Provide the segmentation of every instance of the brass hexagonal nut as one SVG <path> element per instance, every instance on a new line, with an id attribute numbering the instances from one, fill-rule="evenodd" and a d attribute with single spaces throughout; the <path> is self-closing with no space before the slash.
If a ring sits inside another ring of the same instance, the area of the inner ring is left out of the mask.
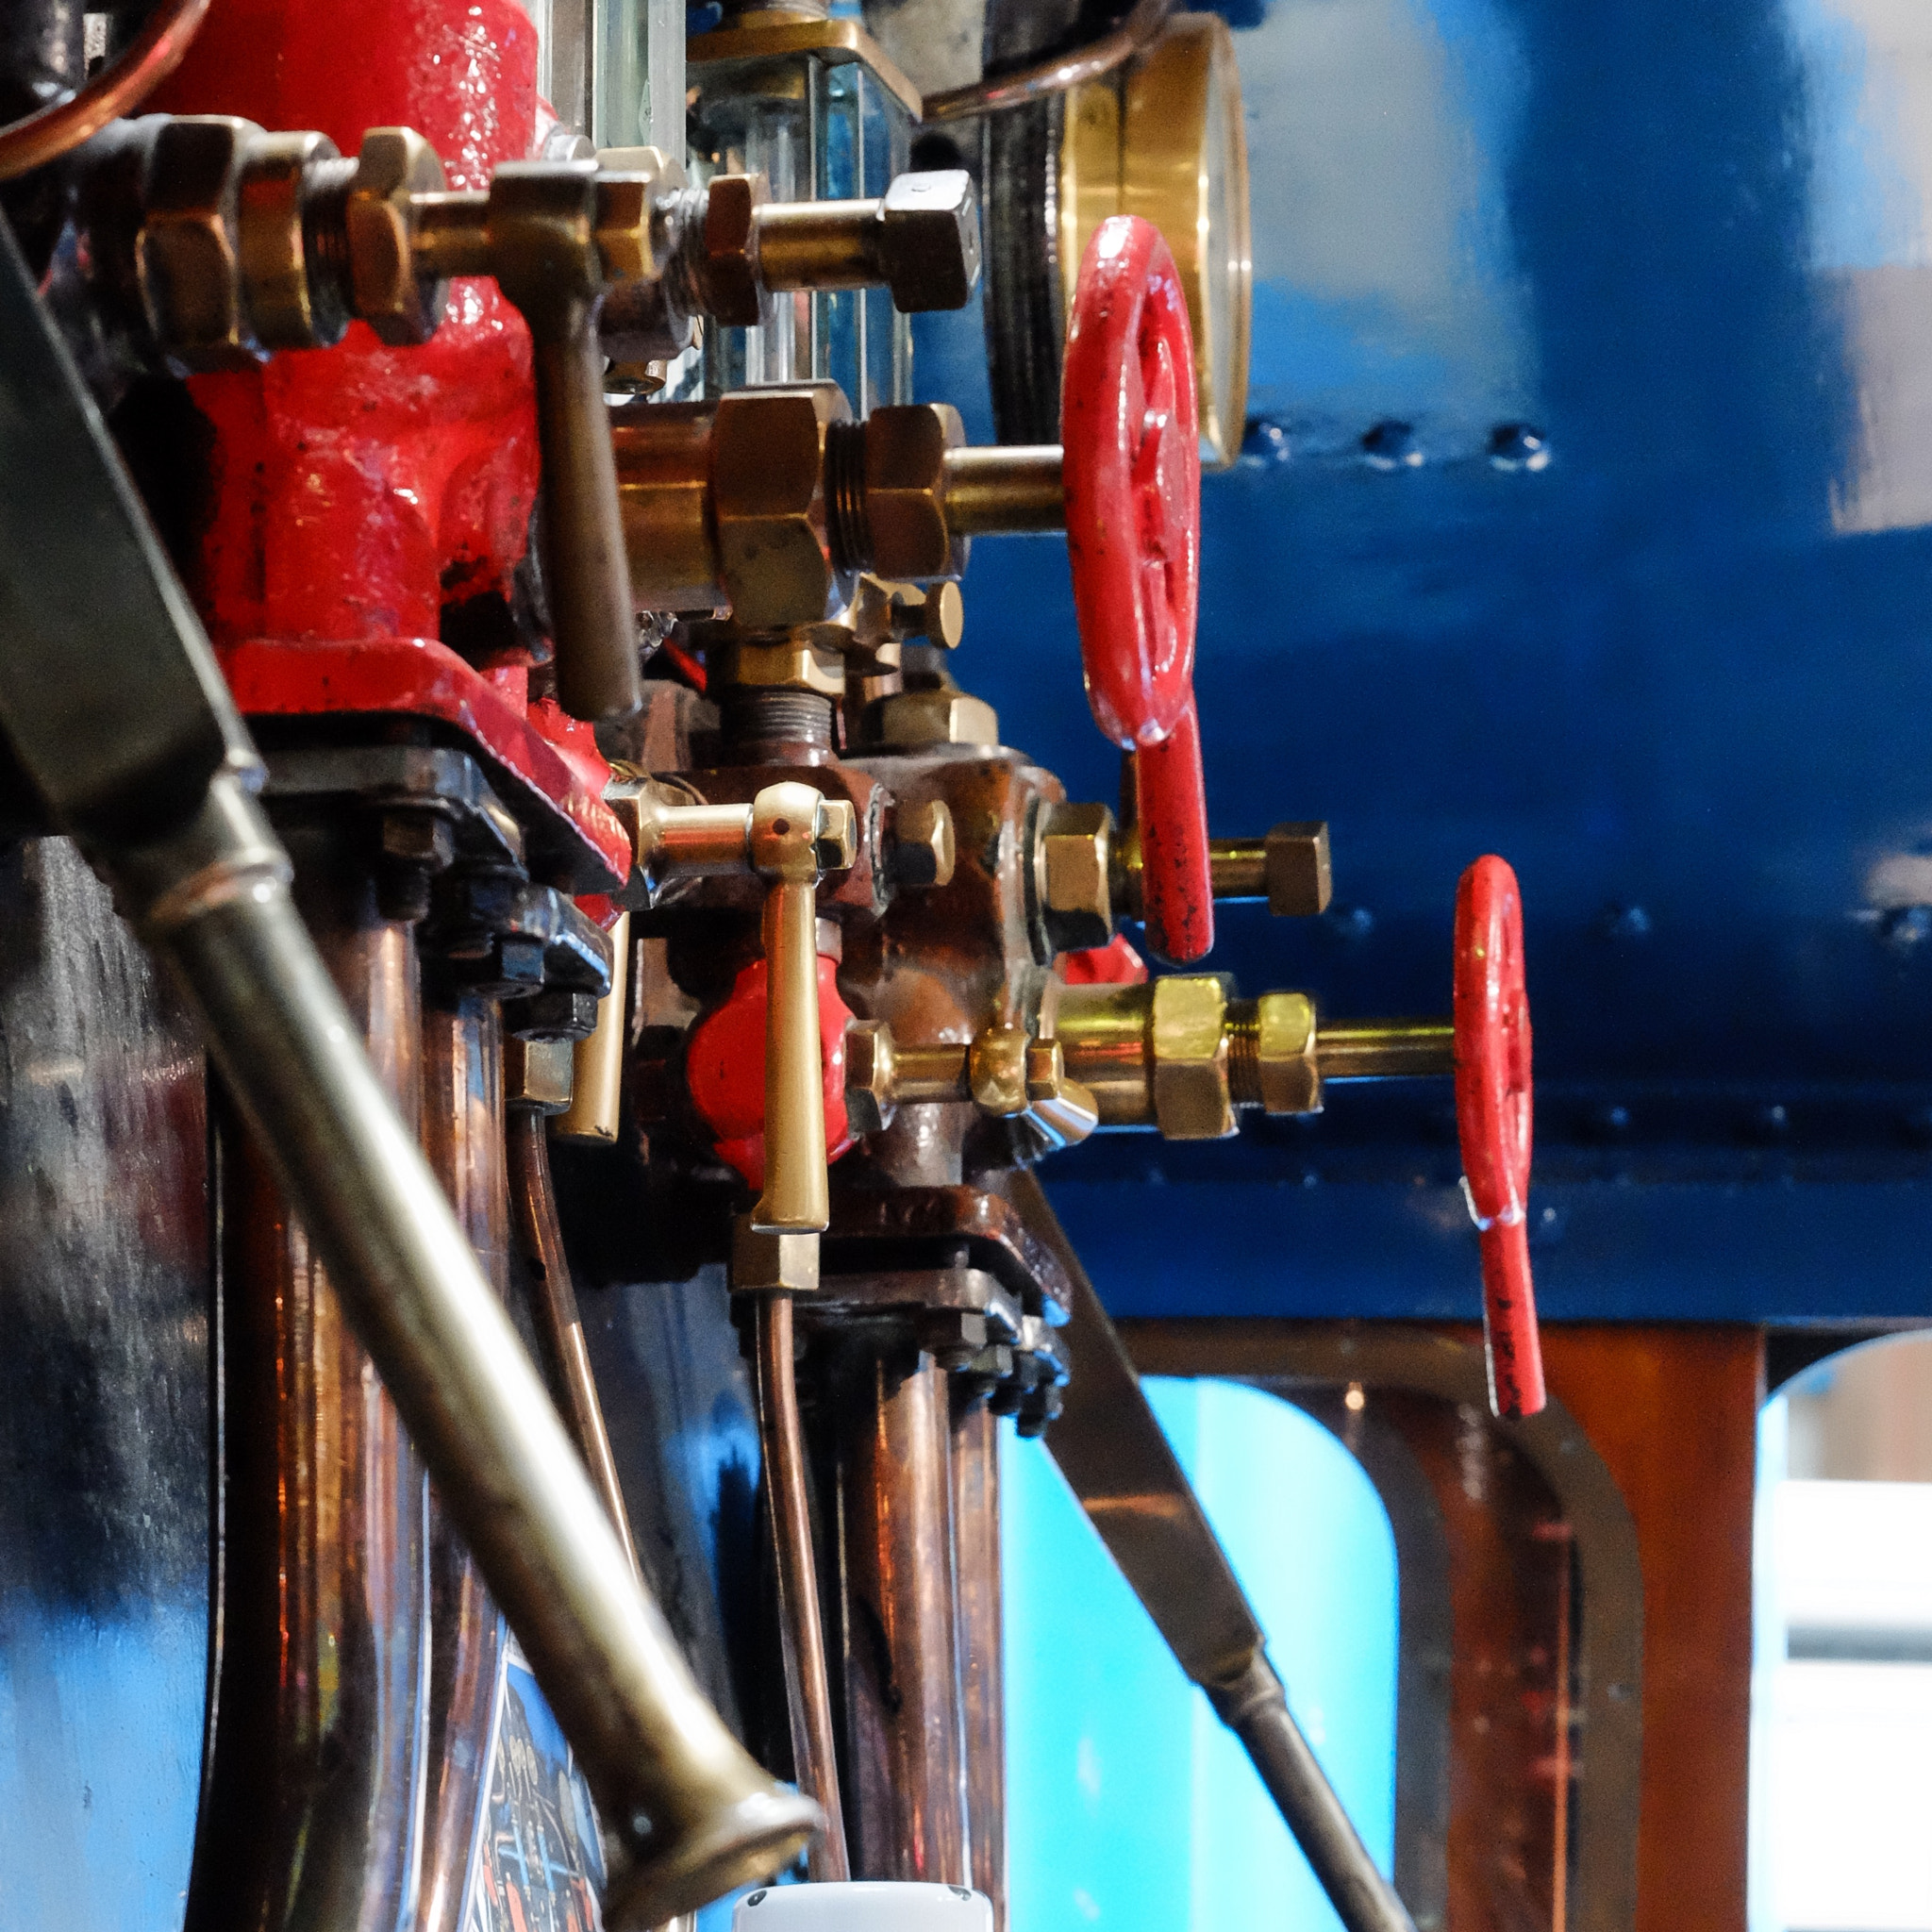
<path id="1" fill-rule="evenodd" d="M 862 1135 L 885 1130 L 896 1113 L 896 1060 L 892 1033 L 885 1021 L 854 1021 L 848 1025 L 845 1037 L 846 1067 L 845 1095 L 849 1123 L 854 1131 Z"/>
<path id="2" fill-rule="evenodd" d="M 877 702 L 867 718 L 866 741 L 880 748 L 912 749 L 938 744 L 999 745 L 999 725 L 996 711 L 984 701 L 955 690 L 922 690 L 892 694 Z"/>
<path id="3" fill-rule="evenodd" d="M 175 359 L 189 369 L 204 370 L 245 366 L 257 359 L 242 295 L 238 202 L 244 162 L 263 131 L 253 123 L 227 116 L 182 116 L 168 121 L 156 136 L 144 185 L 142 220 L 135 242 L 137 270 L 146 319 L 158 343 Z"/>
<path id="4" fill-rule="evenodd" d="M 1316 1057 L 1317 1015 L 1313 1001 L 1305 993 L 1289 991 L 1266 993 L 1255 1002 L 1255 1055 L 1260 1101 L 1270 1115 L 1311 1114 L 1323 1110 L 1322 1083 Z"/>
<path id="5" fill-rule="evenodd" d="M 956 408 L 941 404 L 878 408 L 864 421 L 863 495 L 869 566 L 883 577 L 919 582 L 959 575 L 967 562 L 967 541 L 951 536 L 945 513 L 945 453 L 965 443 L 963 425 Z"/>
<path id="6" fill-rule="evenodd" d="M 329 275 L 312 274 L 304 217 L 311 168 L 339 158 L 338 148 L 325 134 L 308 131 L 264 134 L 249 143 L 237 189 L 237 230 L 243 311 L 254 341 L 266 351 L 331 346 L 340 340 L 349 321 Z"/>
<path id="7" fill-rule="evenodd" d="M 707 186 L 704 215 L 693 269 L 696 292 L 705 313 L 726 326 L 756 326 L 761 319 L 762 294 L 757 269 L 757 216 L 767 195 L 763 176 L 715 175 Z"/>
<path id="8" fill-rule="evenodd" d="M 446 180 L 440 157 L 421 135 L 405 126 L 368 129 L 362 140 L 356 172 L 346 194 L 344 216 L 349 257 L 351 299 L 356 312 L 384 342 L 400 347 L 426 342 L 441 324 L 447 296 L 447 282 L 419 274 L 415 261 L 413 195 L 444 191 Z"/>
<path id="9" fill-rule="evenodd" d="M 1050 949 L 1056 953 L 1107 945 L 1113 936 L 1113 919 L 1109 869 L 1114 819 L 1105 805 L 1053 803 L 1042 806 L 1036 824 L 1034 847 L 1035 888 Z"/>
<path id="10" fill-rule="evenodd" d="M 1148 1026 L 1148 1049 L 1156 1124 L 1168 1140 L 1223 1139 L 1237 1131 L 1230 1087 L 1225 1024 L 1227 994 L 1224 981 L 1217 975 L 1168 975 L 1154 981 Z"/>
<path id="11" fill-rule="evenodd" d="M 890 863 L 892 879 L 902 888 L 920 889 L 943 887 L 951 881 L 956 864 L 955 831 L 950 807 L 941 798 L 900 802 L 893 809 L 890 839 Z"/>
<path id="12" fill-rule="evenodd" d="M 732 391 L 718 401 L 711 436 L 711 497 L 722 580 L 738 625 L 752 631 L 821 622 L 826 615 L 838 582 L 827 528 L 824 474 L 827 426 L 849 419 L 849 408 L 835 384 L 816 384 L 789 389 Z"/>
<path id="13" fill-rule="evenodd" d="M 970 300 L 980 268 L 980 238 L 977 197 L 970 174 L 960 169 L 903 174 L 890 182 L 881 206 L 882 231 L 877 254 L 896 308 L 903 312 L 963 308 Z"/>
<path id="14" fill-rule="evenodd" d="M 658 272 L 651 245 L 653 197 L 651 178 L 641 174 L 599 171 L 595 190 L 593 236 L 603 275 L 609 282 L 639 280 Z"/>

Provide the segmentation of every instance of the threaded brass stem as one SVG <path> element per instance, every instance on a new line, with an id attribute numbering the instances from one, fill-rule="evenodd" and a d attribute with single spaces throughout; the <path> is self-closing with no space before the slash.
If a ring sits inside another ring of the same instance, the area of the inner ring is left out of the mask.
<path id="1" fill-rule="evenodd" d="M 1259 1054 L 1259 1004 L 1252 999 L 1228 1002 L 1223 1031 L 1228 1049 L 1228 1074 L 1231 1098 L 1237 1107 L 1258 1107 L 1263 1105 Z"/>

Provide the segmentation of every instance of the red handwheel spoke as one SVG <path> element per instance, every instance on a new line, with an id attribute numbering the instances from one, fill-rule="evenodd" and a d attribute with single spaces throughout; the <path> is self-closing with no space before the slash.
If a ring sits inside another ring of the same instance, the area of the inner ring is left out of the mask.
<path id="1" fill-rule="evenodd" d="M 1083 258 L 1064 358 L 1062 435 L 1066 525 L 1087 690 L 1095 721 L 1109 740 L 1136 754 L 1143 856 L 1143 911 L 1150 948 L 1177 964 L 1199 959 L 1212 946 L 1214 927 L 1207 817 L 1192 685 L 1200 545 L 1200 460 L 1193 356 L 1184 296 L 1172 256 L 1157 229 L 1138 217 L 1116 216 L 1100 225 Z"/>
<path id="2" fill-rule="evenodd" d="M 1491 854 L 1471 864 L 1458 884 L 1455 934 L 1454 1012 L 1457 1111 L 1467 1196 L 1479 1231 L 1484 1282 L 1485 1331 L 1491 1407 L 1498 1417 L 1516 1418 L 1537 1413 L 1545 1406 L 1545 1391 L 1527 1241 L 1527 1202 L 1532 1143 L 1531 1030 L 1525 987 L 1521 895 L 1515 874 L 1506 861 Z"/>

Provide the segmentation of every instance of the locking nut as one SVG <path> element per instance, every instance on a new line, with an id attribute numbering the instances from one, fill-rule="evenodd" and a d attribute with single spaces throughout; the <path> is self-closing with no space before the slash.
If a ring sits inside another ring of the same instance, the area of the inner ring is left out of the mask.
<path id="1" fill-rule="evenodd" d="M 864 422 L 861 492 L 865 561 L 880 576 L 916 582 L 958 577 L 967 565 L 968 541 L 951 534 L 946 516 L 946 452 L 964 446 L 964 428 L 958 411 L 946 404 L 877 408 Z"/>
<path id="2" fill-rule="evenodd" d="M 1305 993 L 1287 991 L 1264 994 L 1257 1000 L 1230 1002 L 1227 1011 L 1230 1085 L 1236 1106 L 1260 1106 L 1272 1116 L 1314 1114 L 1323 1109 L 1322 1080 L 1317 1057 L 1317 1014 L 1313 1001 Z"/>
<path id="3" fill-rule="evenodd" d="M 848 1025 L 845 1036 L 846 1100 L 848 1121 L 854 1132 L 863 1135 L 880 1132 L 890 1125 L 896 1113 L 896 1057 L 892 1034 L 887 1023 L 879 1021 L 855 1021 Z"/>
<path id="4" fill-rule="evenodd" d="M 441 158 L 422 135 L 408 127 L 379 127 L 365 132 L 343 209 L 349 265 L 349 289 L 355 311 L 387 345 L 408 346 L 427 342 L 441 322 L 447 296 L 447 282 L 418 271 L 415 196 L 444 192 L 446 179 Z"/>
<path id="5" fill-rule="evenodd" d="M 201 371 L 245 367 L 259 359 L 243 301 L 239 223 L 239 194 L 245 160 L 263 131 L 253 123 L 228 116 L 182 116 L 166 121 L 155 138 L 145 179 L 141 225 L 135 242 L 137 274 L 147 322 L 160 346 L 183 368 Z"/>
<path id="6" fill-rule="evenodd" d="M 1165 1140 L 1202 1140 L 1224 1138 L 1237 1132 L 1229 1073 L 1230 1055 L 1225 1027 L 1227 998 L 1225 984 L 1218 975 L 1166 975 L 1153 982 L 1147 1036 L 1154 1119 Z"/>
<path id="7" fill-rule="evenodd" d="M 1109 871 L 1114 818 L 1105 805 L 1052 803 L 1041 806 L 1034 835 L 1034 885 L 1050 954 L 1108 945 L 1113 937 L 1113 912 Z"/>
<path id="8" fill-rule="evenodd" d="M 827 430 L 850 418 L 845 399 L 834 384 L 811 384 L 790 389 L 732 391 L 718 399 L 711 435 L 711 494 L 721 579 L 738 625 L 748 630 L 778 629 L 824 621 L 841 587 L 828 535 L 824 475 Z"/>
<path id="9" fill-rule="evenodd" d="M 893 807 L 887 833 L 889 871 L 892 879 L 900 888 L 916 890 L 941 888 L 951 882 L 956 863 L 955 827 L 949 806 L 941 799 L 902 802 Z"/>
<path id="10" fill-rule="evenodd" d="M 713 177 L 699 193 L 704 197 L 702 219 L 692 224 L 688 262 L 697 306 L 716 322 L 728 326 L 757 326 L 762 318 L 763 295 L 758 273 L 758 212 L 767 197 L 763 176 L 724 175 Z"/>
<path id="11" fill-rule="evenodd" d="M 906 173 L 891 179 L 881 203 L 878 260 L 895 308 L 902 312 L 960 309 L 968 304 L 979 275 L 981 251 L 978 203 L 971 175 L 962 169 Z"/>

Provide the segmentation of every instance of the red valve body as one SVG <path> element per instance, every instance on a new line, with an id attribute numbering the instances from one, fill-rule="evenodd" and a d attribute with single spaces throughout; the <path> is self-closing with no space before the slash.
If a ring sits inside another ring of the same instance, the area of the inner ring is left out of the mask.
<path id="1" fill-rule="evenodd" d="M 743 967 L 725 1000 L 699 1022 L 691 1034 L 686 1058 L 686 1082 L 694 1108 L 715 1136 L 716 1152 L 756 1190 L 763 1188 L 768 963 L 761 957 Z M 837 961 L 821 954 L 818 961 L 819 1005 L 827 1159 L 835 1160 L 854 1144 L 845 1101 L 845 1033 L 853 1016 L 837 989 Z"/>
<path id="2" fill-rule="evenodd" d="M 1485 856 L 1467 868 L 1458 886 L 1455 940 L 1454 1008 L 1457 1109 L 1467 1198 L 1480 1234 L 1485 1296 L 1485 1333 L 1492 1409 L 1501 1418 L 1535 1414 L 1544 1407 L 1545 1392 L 1527 1241 L 1527 1199 L 1532 1141 L 1531 1031 L 1525 987 L 1520 888 L 1512 868 L 1499 857 Z"/>
<path id="3" fill-rule="evenodd" d="M 1198 726 L 1191 682 L 1198 599 L 1200 502 L 1199 436 L 1192 348 L 1184 295 L 1169 247 L 1150 223 L 1118 215 L 1101 225 L 1083 258 L 1064 358 L 1062 435 L 1066 525 L 1088 694 L 1095 721 L 1109 740 L 1136 753 L 1144 860 L 1142 898 L 1149 944 L 1168 959 L 1184 964 L 1203 957 L 1213 945 L 1213 908 Z"/>

